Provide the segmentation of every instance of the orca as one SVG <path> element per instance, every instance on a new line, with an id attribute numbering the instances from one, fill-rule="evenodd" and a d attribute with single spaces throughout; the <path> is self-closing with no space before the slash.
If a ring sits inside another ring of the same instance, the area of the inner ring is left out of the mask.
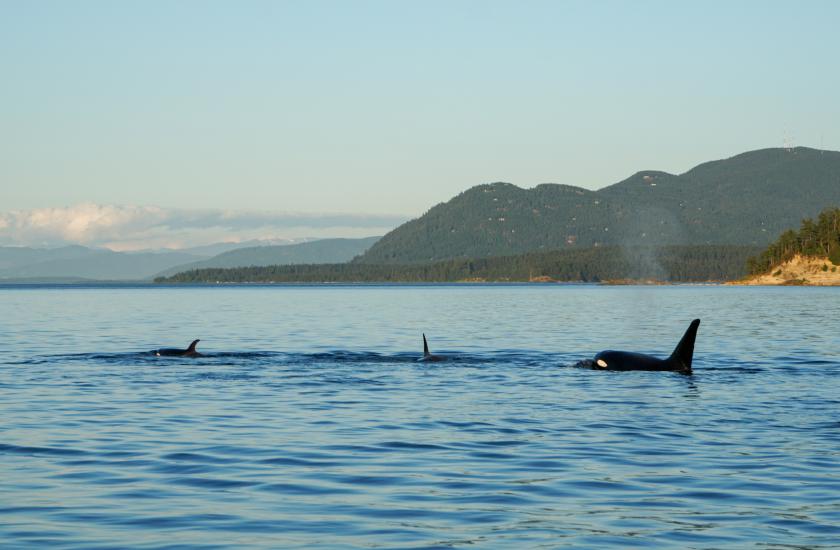
<path id="1" fill-rule="evenodd" d="M 598 353 L 592 361 L 592 368 L 606 370 L 627 371 L 631 370 L 654 371 L 673 371 L 685 374 L 692 374 L 692 360 L 696 335 L 701 319 L 695 319 L 691 323 L 671 355 L 666 360 L 643 354 L 631 352 L 607 350 Z"/>
<path id="2" fill-rule="evenodd" d="M 423 334 L 424 353 L 422 358 L 418 359 L 418 361 L 425 362 L 436 362 L 445 361 L 447 357 L 438 355 L 434 355 L 430 353 L 427 341 L 425 334 Z"/>
<path id="3" fill-rule="evenodd" d="M 201 340 L 195 339 L 186 349 L 168 348 L 162 348 L 154 351 L 156 356 L 171 356 L 194 357 L 198 357 L 202 355 L 195 350 L 197 343 Z"/>

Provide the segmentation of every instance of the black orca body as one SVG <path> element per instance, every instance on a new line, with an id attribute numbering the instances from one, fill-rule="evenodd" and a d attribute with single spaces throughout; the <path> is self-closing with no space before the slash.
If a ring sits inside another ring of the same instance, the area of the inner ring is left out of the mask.
<path id="1" fill-rule="evenodd" d="M 434 355 L 430 353 L 427 341 L 425 334 L 423 334 L 424 354 L 422 358 L 418 359 L 418 361 L 425 362 L 436 362 L 445 361 L 446 357 L 438 355 Z"/>
<path id="2" fill-rule="evenodd" d="M 202 356 L 201 354 L 195 350 L 197 343 L 201 340 L 197 339 L 191 343 L 187 349 L 167 348 L 158 349 L 154 352 L 156 356 L 171 356 L 194 357 Z"/>
<path id="3" fill-rule="evenodd" d="M 694 319 L 669 358 L 662 359 L 638 353 L 608 350 L 598 353 L 593 360 L 592 367 L 596 369 L 625 371 L 632 370 L 657 371 L 673 371 L 691 375 L 692 369 L 692 361 L 696 334 L 700 323 L 700 319 Z"/>

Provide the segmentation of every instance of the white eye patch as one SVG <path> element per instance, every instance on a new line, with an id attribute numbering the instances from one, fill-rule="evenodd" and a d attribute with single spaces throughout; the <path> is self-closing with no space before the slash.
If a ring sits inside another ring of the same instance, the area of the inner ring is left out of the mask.
<path id="1" fill-rule="evenodd" d="M 603 368 L 607 367 L 607 363 L 602 359 L 598 359 L 596 363 L 597 363 L 598 366 Z"/>

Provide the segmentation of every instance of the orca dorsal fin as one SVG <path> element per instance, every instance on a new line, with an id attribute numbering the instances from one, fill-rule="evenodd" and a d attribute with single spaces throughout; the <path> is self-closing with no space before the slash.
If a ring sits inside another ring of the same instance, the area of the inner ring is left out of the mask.
<path id="1" fill-rule="evenodd" d="M 691 323 L 680 341 L 677 345 L 670 357 L 669 361 L 676 364 L 683 372 L 691 372 L 692 368 L 692 361 L 696 334 L 700 323 L 700 319 L 694 319 Z"/>
<path id="2" fill-rule="evenodd" d="M 195 349 L 198 342 L 201 340 L 197 339 L 193 341 L 192 341 L 187 350 L 189 352 L 193 352 L 197 351 Z"/>
<path id="3" fill-rule="evenodd" d="M 426 357 L 430 355 L 430 353 L 427 341 L 425 334 L 423 334 L 424 353 L 424 357 Z"/>

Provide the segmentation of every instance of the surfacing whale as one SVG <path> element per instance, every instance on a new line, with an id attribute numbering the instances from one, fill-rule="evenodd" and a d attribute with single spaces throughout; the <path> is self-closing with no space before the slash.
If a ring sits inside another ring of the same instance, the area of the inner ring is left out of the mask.
<path id="1" fill-rule="evenodd" d="M 423 334 L 424 353 L 422 358 L 418 359 L 418 361 L 425 362 L 436 362 L 445 361 L 447 357 L 438 355 L 434 355 L 430 353 L 427 341 L 425 334 Z"/>
<path id="2" fill-rule="evenodd" d="M 201 340 L 195 339 L 186 349 L 168 348 L 162 348 L 154 351 L 155 356 L 171 356 L 194 357 L 202 356 L 201 354 L 195 350 L 197 343 Z"/>
<path id="3" fill-rule="evenodd" d="M 608 350 L 598 353 L 592 361 L 592 368 L 607 370 L 620 370 L 673 371 L 691 375 L 692 369 L 692 360 L 696 335 L 701 319 L 694 319 L 669 358 L 662 359 L 639 353 Z"/>

